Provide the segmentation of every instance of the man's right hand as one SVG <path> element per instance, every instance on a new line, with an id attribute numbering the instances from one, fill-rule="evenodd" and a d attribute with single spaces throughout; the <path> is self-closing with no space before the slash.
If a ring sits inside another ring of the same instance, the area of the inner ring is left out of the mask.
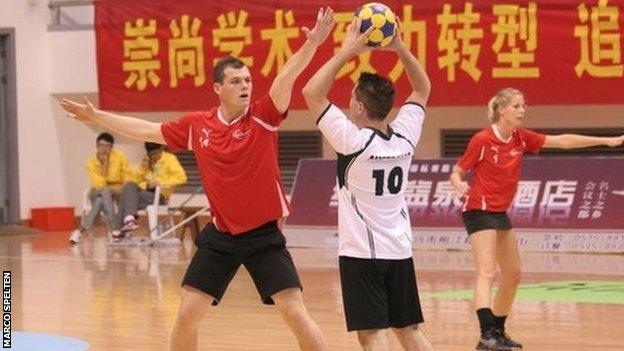
<path id="1" fill-rule="evenodd" d="M 75 119 L 79 121 L 87 123 L 94 122 L 96 112 L 97 112 L 92 103 L 85 97 L 85 103 L 81 104 L 71 100 L 67 99 L 61 100 L 60 105 L 67 113 L 67 116 Z"/>
<path id="2" fill-rule="evenodd" d="M 404 42 L 402 36 L 400 20 L 397 16 L 396 19 L 395 35 L 393 39 L 390 43 L 390 44 L 385 47 L 381 47 L 380 50 L 397 52 L 397 53 L 402 50 L 407 50 L 407 49 Z"/>
<path id="3" fill-rule="evenodd" d="M 366 43 L 367 38 L 374 28 L 371 26 L 363 33 L 360 32 L 362 22 L 360 18 L 355 17 L 350 24 L 347 29 L 347 34 L 344 40 L 341 48 L 339 54 L 345 55 L 350 58 L 352 57 L 366 52 L 372 50 L 372 47 L 367 46 Z"/>

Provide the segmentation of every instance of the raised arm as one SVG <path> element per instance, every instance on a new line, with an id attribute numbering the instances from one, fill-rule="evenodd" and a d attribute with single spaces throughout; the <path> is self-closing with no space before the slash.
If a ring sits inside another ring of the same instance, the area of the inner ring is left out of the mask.
<path id="1" fill-rule="evenodd" d="M 299 48 L 299 50 L 288 59 L 281 71 L 276 76 L 269 90 L 269 94 L 278 111 L 282 113 L 286 111 L 290 103 L 294 82 L 309 64 L 315 53 L 319 45 L 325 41 L 332 29 L 335 23 L 332 9 L 328 7 L 319 9 L 317 16 L 316 24 L 312 30 L 305 27 L 301 28 L 307 38 L 306 42 Z"/>
<path id="2" fill-rule="evenodd" d="M 588 136 L 573 134 L 562 134 L 560 135 L 547 135 L 543 147 L 546 148 L 572 149 L 604 145 L 611 147 L 616 147 L 622 145 L 624 142 L 624 135 L 617 137 L 602 137 Z"/>
<path id="3" fill-rule="evenodd" d="M 404 65 L 405 71 L 412 88 L 412 92 L 408 97 L 406 101 L 409 102 L 415 102 L 425 107 L 431 90 L 431 84 L 426 72 L 420 63 L 405 44 L 403 40 L 400 28 L 400 24 L 397 19 L 398 28 L 397 29 L 396 35 L 391 44 L 384 50 L 388 50 L 396 52 L 399 58 Z"/>
<path id="4" fill-rule="evenodd" d="M 329 60 L 316 72 L 303 89 L 302 92 L 308 107 L 312 112 L 316 116 L 320 115 L 329 103 L 327 96 L 333 84 L 335 77 L 342 66 L 355 56 L 371 49 L 364 44 L 367 36 L 373 28 L 372 25 L 366 33 L 360 34 L 361 19 L 355 17 L 347 30 L 347 35 L 339 52 Z"/>
<path id="5" fill-rule="evenodd" d="M 161 123 L 149 122 L 138 118 L 123 116 L 97 109 L 92 104 L 88 99 L 85 99 L 85 103 L 81 104 L 67 99 L 62 99 L 59 105 L 66 111 L 68 116 L 85 123 L 94 122 L 118 134 L 123 135 L 129 138 L 141 141 L 148 141 L 162 144 L 166 143 L 161 132 Z"/>

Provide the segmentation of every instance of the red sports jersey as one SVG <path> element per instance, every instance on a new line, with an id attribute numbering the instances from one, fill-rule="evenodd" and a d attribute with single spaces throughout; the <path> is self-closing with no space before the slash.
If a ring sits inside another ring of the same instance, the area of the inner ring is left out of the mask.
<path id="1" fill-rule="evenodd" d="M 545 141 L 545 135 L 524 129 L 516 129 L 508 140 L 503 140 L 494 124 L 473 136 L 464 154 L 458 162 L 458 166 L 466 172 L 474 168 L 473 180 L 464 205 L 464 210 L 481 210 L 495 212 L 503 212 L 508 209 L 515 195 L 520 175 L 521 166 L 524 153 L 538 153 Z"/>
<path id="2" fill-rule="evenodd" d="M 196 112 L 188 114 L 175 121 L 163 123 L 161 130 L 167 145 L 174 150 L 190 149 L 194 152 L 200 172 L 204 190 L 209 200 L 217 228 L 222 231 L 238 234 L 260 226 L 265 223 L 287 216 L 290 212 L 290 206 L 284 195 L 278 163 L 277 144 L 277 127 L 287 115 L 279 113 L 268 94 L 251 104 L 246 114 L 228 124 L 223 118 L 218 107 L 206 112 Z"/>

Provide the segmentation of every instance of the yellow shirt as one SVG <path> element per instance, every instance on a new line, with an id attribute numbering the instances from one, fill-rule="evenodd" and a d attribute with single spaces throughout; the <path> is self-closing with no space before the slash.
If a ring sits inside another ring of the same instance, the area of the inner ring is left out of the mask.
<path id="1" fill-rule="evenodd" d="M 169 152 L 163 151 L 160 158 L 157 160 L 152 169 L 143 165 L 139 166 L 135 175 L 135 181 L 139 184 L 139 188 L 146 189 L 148 182 L 152 181 L 160 185 L 161 189 L 161 193 L 167 200 L 174 191 L 176 186 L 186 183 L 187 179 L 186 173 L 175 155 Z"/>
<path id="2" fill-rule="evenodd" d="M 87 160 L 86 167 L 91 183 L 91 188 L 99 189 L 111 186 L 121 185 L 126 182 L 132 180 L 132 175 L 133 171 L 127 158 L 121 151 L 112 150 L 109 155 L 109 159 L 107 172 L 106 176 L 102 174 L 102 164 L 95 154 Z"/>

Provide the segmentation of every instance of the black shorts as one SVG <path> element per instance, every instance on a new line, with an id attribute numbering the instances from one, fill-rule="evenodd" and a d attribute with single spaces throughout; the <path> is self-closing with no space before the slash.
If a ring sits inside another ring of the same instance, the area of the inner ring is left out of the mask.
<path id="1" fill-rule="evenodd" d="M 218 231 L 213 224 L 208 224 L 195 239 L 197 250 L 188 267 L 182 284 L 196 288 L 208 294 L 214 298 L 213 305 L 217 305 L 221 299 L 230 282 L 241 264 L 249 271 L 264 304 L 273 304 L 272 295 L 287 288 L 302 288 L 290 254 L 285 245 L 286 241 L 275 220 L 252 230 L 236 235 L 224 232 Z"/>
<path id="2" fill-rule="evenodd" d="M 513 228 L 510 220 L 506 212 L 493 212 L 478 210 L 470 210 L 462 213 L 462 219 L 465 225 L 466 230 L 469 235 L 482 230 L 492 229 L 497 230 L 508 230 Z"/>
<path id="3" fill-rule="evenodd" d="M 401 328 L 424 322 L 420 303 L 412 258 L 397 260 L 373 259 L 365 259 L 340 256 L 339 261 L 342 292 L 345 315 L 348 331 L 374 329 Z"/>

